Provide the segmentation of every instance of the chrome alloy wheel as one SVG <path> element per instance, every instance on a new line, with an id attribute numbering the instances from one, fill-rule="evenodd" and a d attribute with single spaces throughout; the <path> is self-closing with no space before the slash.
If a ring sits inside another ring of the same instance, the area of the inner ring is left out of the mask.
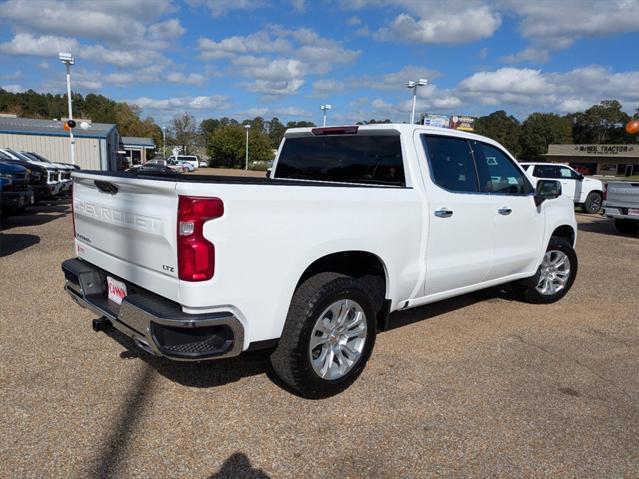
<path id="1" fill-rule="evenodd" d="M 551 250 L 546 253 L 542 262 L 540 277 L 536 289 L 540 294 L 548 296 L 556 294 L 564 288 L 570 276 L 571 267 L 570 260 L 566 254 L 561 251 L 555 250 Z"/>
<path id="2" fill-rule="evenodd" d="M 334 380 L 342 378 L 350 371 L 360 358 L 365 345 L 367 334 L 367 320 L 363 309 L 357 302 L 347 299 L 340 299 L 324 310 L 315 324 L 312 331 L 309 343 L 309 352 L 311 364 L 316 374 L 323 379 Z"/>

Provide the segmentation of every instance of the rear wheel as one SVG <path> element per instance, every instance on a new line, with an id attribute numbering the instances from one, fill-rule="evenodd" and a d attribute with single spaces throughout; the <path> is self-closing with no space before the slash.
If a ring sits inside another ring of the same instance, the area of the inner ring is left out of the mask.
<path id="1" fill-rule="evenodd" d="M 553 237 L 550 241 L 548 247 L 541 264 L 534 277 L 513 284 L 513 290 L 520 299 L 526 302 L 536 304 L 549 304 L 560 300 L 571 288 L 576 277 L 578 262 L 576 254 L 571 244 L 562 238 Z"/>
<path id="2" fill-rule="evenodd" d="M 339 393 L 352 384 L 362 372 L 374 346 L 376 330 L 374 300 L 369 286 L 363 281 L 335 273 L 320 273 L 306 280 L 294 294 L 281 338 L 271 357 L 271 362 L 276 373 L 292 389 L 303 396 L 310 398 L 323 398 Z"/>
<path id="3" fill-rule="evenodd" d="M 583 212 L 589 214 L 595 214 L 599 212 L 601 208 L 602 204 L 602 195 L 597 192 L 592 192 L 588 194 L 585 203 L 581 206 Z"/>
<path id="4" fill-rule="evenodd" d="M 639 220 L 615 219 L 615 226 L 618 231 L 622 234 L 636 234 L 639 230 Z"/>

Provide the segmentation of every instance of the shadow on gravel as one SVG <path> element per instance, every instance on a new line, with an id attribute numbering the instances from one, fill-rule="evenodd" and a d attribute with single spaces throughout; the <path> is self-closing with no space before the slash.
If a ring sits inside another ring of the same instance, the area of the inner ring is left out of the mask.
<path id="1" fill-rule="evenodd" d="M 0 233 L 0 257 L 5 257 L 32 246 L 36 244 L 40 243 L 40 237 L 36 235 L 26 234 L 12 234 Z"/>
<path id="2" fill-rule="evenodd" d="M 134 342 L 125 335 L 114 329 L 105 332 L 127 350 L 120 354 L 121 359 L 141 359 L 163 376 L 170 380 L 189 387 L 208 388 L 235 382 L 245 377 L 263 374 L 269 374 L 270 364 L 269 357 L 272 350 L 250 351 L 233 358 L 196 362 L 183 362 L 170 360 L 153 356 L 137 347 Z"/>
<path id="3" fill-rule="evenodd" d="M 515 299 L 507 288 L 501 287 L 494 287 L 453 298 L 398 312 L 391 314 L 387 331 L 392 330 L 418 322 L 436 317 L 481 302 L 499 300 L 514 301 Z"/>
<path id="4" fill-rule="evenodd" d="M 243 453 L 237 452 L 230 456 L 224 463 L 218 472 L 212 475 L 207 479 L 234 479 L 238 478 L 249 479 L 270 479 L 270 476 L 260 469 L 253 468 L 248 457 Z"/>
<path id="5" fill-rule="evenodd" d="M 632 235 L 624 235 L 618 232 L 616 228 L 612 219 L 601 219 L 590 222 L 580 222 L 578 225 L 578 231 L 597 233 L 606 235 L 610 235 L 620 237 L 632 237 Z"/>

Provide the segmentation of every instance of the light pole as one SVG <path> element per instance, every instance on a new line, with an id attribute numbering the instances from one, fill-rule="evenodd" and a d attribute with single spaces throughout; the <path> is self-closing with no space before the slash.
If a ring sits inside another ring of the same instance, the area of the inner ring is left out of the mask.
<path id="1" fill-rule="evenodd" d="M 427 79 L 420 79 L 417 81 L 410 81 L 406 83 L 406 87 L 413 90 L 412 107 L 410 119 L 410 124 L 414 124 L 414 119 L 416 106 L 417 86 L 427 86 Z"/>
<path id="2" fill-rule="evenodd" d="M 165 126 L 162 127 L 163 141 L 163 159 L 166 159 L 166 136 L 165 132 L 166 128 Z"/>
<path id="3" fill-rule="evenodd" d="M 248 149 L 249 131 L 252 125 L 246 124 L 248 125 L 244 125 L 244 127 L 246 131 L 246 141 L 245 160 L 245 170 L 248 171 L 248 155 L 249 151 Z"/>
<path id="4" fill-rule="evenodd" d="M 71 67 L 74 63 L 74 58 L 71 53 L 66 53 L 60 52 L 59 57 L 60 61 L 66 66 L 66 79 L 67 85 L 68 107 L 68 120 L 73 120 L 72 111 L 71 86 Z M 71 163 L 75 166 L 75 150 L 74 145 L 75 143 L 73 133 L 73 129 L 69 128 Z"/>
<path id="5" fill-rule="evenodd" d="M 324 104 L 326 105 L 321 105 L 320 108 L 322 110 L 323 114 L 323 126 L 326 126 L 327 116 L 327 111 L 333 108 L 332 107 L 330 104 Z"/>

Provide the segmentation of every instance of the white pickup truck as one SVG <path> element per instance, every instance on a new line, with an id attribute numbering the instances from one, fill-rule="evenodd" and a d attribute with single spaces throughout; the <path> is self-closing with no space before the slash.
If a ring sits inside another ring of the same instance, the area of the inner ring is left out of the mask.
<path id="1" fill-rule="evenodd" d="M 376 333 L 387 328 L 390 313 L 509 282 L 518 298 L 534 303 L 551 303 L 563 297 L 574 282 L 578 265 L 574 248 L 577 230 L 572 200 L 561 194 L 561 185 L 555 180 L 539 180 L 536 190 L 512 156 L 498 143 L 477 135 L 423 125 L 378 125 L 291 129 L 286 132 L 269 178 L 168 175 L 136 175 L 82 171 L 74 174 L 73 201 L 76 257 L 63 262 L 66 289 L 76 302 L 104 317 L 93 321 L 96 330 L 113 325 L 149 353 L 179 360 L 198 360 L 234 356 L 250 349 L 273 347 L 271 359 L 275 371 L 297 394 L 317 398 L 334 394 L 349 386 L 362 371 L 373 349 Z"/>
<path id="2" fill-rule="evenodd" d="M 615 225 L 618 231 L 623 234 L 636 234 L 639 230 L 639 182 L 616 181 L 618 182 L 608 182 L 605 189 L 604 216 L 614 219 Z"/>
<path id="3" fill-rule="evenodd" d="M 586 177 L 573 169 L 569 165 L 553 163 L 531 163 L 523 162 L 521 165 L 528 174 L 534 186 L 539 179 L 555 179 L 562 184 L 562 193 L 572 199 L 576 205 L 580 205 L 583 212 L 589 214 L 595 214 L 600 212 L 602 204 L 604 186 L 602 181 L 594 178 Z"/>

